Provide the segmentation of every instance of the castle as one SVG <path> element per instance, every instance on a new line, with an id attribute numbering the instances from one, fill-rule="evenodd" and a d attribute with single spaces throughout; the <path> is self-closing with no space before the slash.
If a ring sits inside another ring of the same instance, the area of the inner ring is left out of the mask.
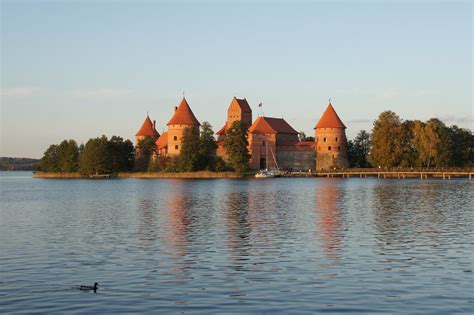
<path id="1" fill-rule="evenodd" d="M 234 97 L 228 107 L 226 124 L 216 133 L 217 149 L 215 154 L 226 160 L 226 153 L 224 147 L 226 133 L 234 121 L 241 121 L 248 130 L 248 147 L 251 158 L 249 162 L 249 169 L 260 169 L 278 167 L 289 170 L 321 170 L 348 167 L 347 152 L 347 141 L 345 133 L 346 127 L 330 102 L 320 119 L 315 126 L 315 141 L 304 141 L 293 127 L 282 118 L 260 116 L 252 123 L 252 109 L 245 98 L 241 99 Z M 174 114 L 167 124 L 168 129 L 160 135 L 156 130 L 156 123 L 147 116 L 141 127 L 135 136 L 137 142 L 148 136 L 155 140 L 156 148 L 156 155 L 162 157 L 171 157 L 179 155 L 181 147 L 181 140 L 185 129 L 192 128 L 195 132 L 199 132 L 200 123 L 195 116 L 184 96 L 181 103 L 174 108 Z"/>

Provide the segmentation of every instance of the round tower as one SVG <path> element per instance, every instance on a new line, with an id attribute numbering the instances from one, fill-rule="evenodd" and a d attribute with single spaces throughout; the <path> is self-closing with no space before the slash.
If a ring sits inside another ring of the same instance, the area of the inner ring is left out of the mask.
<path id="1" fill-rule="evenodd" d="M 344 168 L 348 167 L 347 150 L 347 140 L 345 132 L 346 127 L 338 116 L 331 103 L 330 102 L 327 108 L 316 125 L 315 128 L 316 170 L 325 170 L 337 168 Z"/>
<path id="2" fill-rule="evenodd" d="M 173 156 L 179 155 L 181 148 L 181 143 L 183 134 L 185 129 L 189 128 L 193 128 L 198 134 L 200 124 L 194 115 L 192 111 L 185 98 L 184 97 L 179 106 L 175 107 L 174 114 L 173 116 L 167 124 L 168 128 L 168 155 Z"/>

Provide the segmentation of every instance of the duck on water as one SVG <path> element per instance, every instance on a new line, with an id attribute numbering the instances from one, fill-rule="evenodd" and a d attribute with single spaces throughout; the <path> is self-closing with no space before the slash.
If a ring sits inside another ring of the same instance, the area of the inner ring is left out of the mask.
<path id="1" fill-rule="evenodd" d="M 94 293 L 96 293 L 99 285 L 96 281 L 94 284 L 94 286 L 87 286 L 83 285 L 79 286 L 79 288 L 78 289 L 82 291 L 94 291 Z"/>

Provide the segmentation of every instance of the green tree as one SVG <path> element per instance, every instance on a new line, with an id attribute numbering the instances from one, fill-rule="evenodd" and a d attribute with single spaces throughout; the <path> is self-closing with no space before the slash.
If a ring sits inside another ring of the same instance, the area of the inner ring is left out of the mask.
<path id="1" fill-rule="evenodd" d="M 212 170 L 215 168 L 216 154 L 217 145 L 214 137 L 214 133 L 211 126 L 208 122 L 203 122 L 201 126 L 201 131 L 199 141 L 199 156 L 198 169 L 205 169 Z"/>
<path id="2" fill-rule="evenodd" d="M 58 154 L 58 161 L 59 171 L 62 173 L 72 173 L 78 171 L 78 164 L 79 152 L 78 147 L 76 141 L 72 140 L 63 140 L 57 148 Z"/>
<path id="3" fill-rule="evenodd" d="M 242 174 L 248 167 L 248 163 L 251 156 L 248 150 L 248 138 L 247 129 L 244 124 L 240 121 L 234 121 L 230 128 L 227 130 L 224 145 L 228 158 L 229 164 L 234 168 L 237 173 Z"/>
<path id="4" fill-rule="evenodd" d="M 112 162 L 112 158 L 110 153 L 109 144 L 107 137 L 103 135 L 102 137 L 89 139 L 85 145 L 83 150 L 80 156 L 79 165 L 79 170 L 81 174 L 86 176 L 91 175 L 95 175 L 111 173 L 113 171 Z"/>
<path id="5" fill-rule="evenodd" d="M 118 136 L 112 136 L 109 142 L 109 149 L 111 157 L 112 165 L 112 172 L 132 171 L 134 167 L 135 154 L 133 144 L 130 140 L 125 140 Z"/>
<path id="6" fill-rule="evenodd" d="M 380 114 L 378 118 L 374 123 L 372 131 L 371 144 L 371 160 L 373 164 L 385 167 L 392 167 L 400 165 L 402 154 L 401 138 L 402 132 L 402 122 L 398 115 L 391 111 L 385 111 Z"/>
<path id="7" fill-rule="evenodd" d="M 368 161 L 368 157 L 370 150 L 370 134 L 364 130 L 361 130 L 353 141 L 348 141 L 348 148 L 347 146 L 348 158 L 350 167 L 354 167 L 361 168 L 370 166 L 370 163 Z"/>
<path id="8" fill-rule="evenodd" d="M 448 128 L 448 137 L 450 156 L 450 166 L 464 167 L 474 165 L 474 135 L 470 130 L 461 128 L 455 125 Z"/>
<path id="9" fill-rule="evenodd" d="M 59 163 L 58 145 L 52 145 L 49 146 L 47 150 L 44 152 L 43 156 L 40 161 L 38 167 L 39 170 L 45 172 L 60 172 Z"/>
<path id="10" fill-rule="evenodd" d="M 155 142 L 156 140 L 152 137 L 144 137 L 143 139 L 139 140 L 136 147 L 135 158 L 135 170 L 140 171 L 146 171 L 150 164 L 150 160 L 152 156 L 156 151 L 156 146 Z"/>
<path id="11" fill-rule="evenodd" d="M 418 153 L 414 142 L 415 132 L 415 125 L 420 122 L 415 121 L 407 120 L 402 123 L 400 141 L 401 139 L 401 157 L 400 166 L 405 167 L 411 167 L 416 166 L 418 158 Z"/>
<path id="12" fill-rule="evenodd" d="M 199 164 L 201 160 L 200 155 L 201 157 L 200 139 L 199 132 L 194 128 L 187 128 L 183 131 L 183 135 L 181 139 L 181 147 L 180 154 L 178 160 L 179 170 L 186 172 L 191 172 L 199 170 Z"/>

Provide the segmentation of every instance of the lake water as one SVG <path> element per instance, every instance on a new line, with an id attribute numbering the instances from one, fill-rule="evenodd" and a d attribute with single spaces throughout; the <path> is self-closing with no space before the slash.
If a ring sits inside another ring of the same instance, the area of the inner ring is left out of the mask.
<path id="1" fill-rule="evenodd" d="M 469 313 L 474 311 L 474 184 L 466 179 L 452 180 L 327 179 L 323 178 L 248 180 L 157 180 L 153 179 L 79 180 L 33 179 L 28 172 L 2 172 L 0 176 L 0 313 L 116 313 L 120 312 L 203 313 L 340 313 L 344 312 L 375 313 Z M 77 290 L 77 285 L 99 283 L 97 294 Z"/>

